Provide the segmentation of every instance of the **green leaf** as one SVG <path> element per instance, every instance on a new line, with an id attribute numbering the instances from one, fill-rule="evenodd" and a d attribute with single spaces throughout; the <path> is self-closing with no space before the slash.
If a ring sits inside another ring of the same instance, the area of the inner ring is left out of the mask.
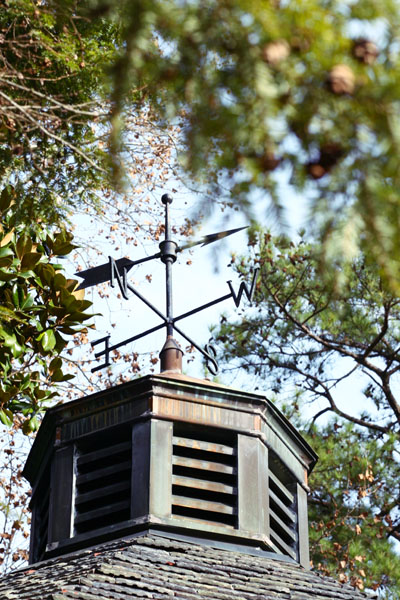
<path id="1" fill-rule="evenodd" d="M 21 323 L 25 323 L 25 320 L 21 318 L 13 311 L 3 306 L 0 306 L 0 321 L 8 322 L 13 321 L 15 321 Z"/>
<path id="2" fill-rule="evenodd" d="M 45 352 L 49 352 L 55 348 L 56 344 L 56 337 L 53 329 L 48 329 L 43 332 L 37 337 L 37 341 L 39 341 L 42 347 Z"/>
<path id="3" fill-rule="evenodd" d="M 17 255 L 21 260 L 25 254 L 31 252 L 32 244 L 32 240 L 26 235 L 21 235 L 18 239 L 16 245 L 16 249 Z"/>
<path id="4" fill-rule="evenodd" d="M 11 349 L 12 354 L 15 358 L 19 356 L 23 353 L 23 348 L 18 342 L 15 334 L 10 331 L 7 327 L 3 326 L 4 327 L 0 327 L 0 336 L 4 341 L 4 346 L 5 346 Z"/>
<path id="5" fill-rule="evenodd" d="M 13 262 L 14 258 L 14 254 L 11 248 L 7 247 L 3 247 L 1 248 L 0 249 L 0 268 L 9 267 Z"/>
<path id="6" fill-rule="evenodd" d="M 25 254 L 24 255 L 21 262 L 21 269 L 25 270 L 30 269 L 31 269 L 39 262 L 42 257 L 41 254 L 34 252 L 29 252 Z"/>
<path id="7" fill-rule="evenodd" d="M 53 287 L 58 290 L 58 289 L 65 288 L 67 281 L 65 277 L 60 273 L 57 273 L 54 278 L 53 283 Z"/>
<path id="8" fill-rule="evenodd" d="M 11 427 L 13 424 L 13 415 L 11 411 L 6 409 L 0 409 L 0 420 L 2 423 L 8 427 Z"/>
<path id="9" fill-rule="evenodd" d="M 55 273 L 53 268 L 51 265 L 44 263 L 38 263 L 36 267 L 36 271 L 40 278 L 43 284 L 47 286 L 51 286 L 52 284 Z"/>
<path id="10" fill-rule="evenodd" d="M 33 294 L 28 294 L 28 295 L 25 299 L 21 304 L 21 310 L 25 310 L 32 307 L 35 301 Z"/>
<path id="11" fill-rule="evenodd" d="M 13 252 L 11 248 L 9 247 L 0 247 L 0 258 L 8 257 L 9 256 L 13 256 Z"/>
<path id="12" fill-rule="evenodd" d="M 62 360 L 60 357 L 56 357 L 50 362 L 49 366 L 49 370 L 50 374 L 60 369 L 62 365 Z"/>
<path id="13" fill-rule="evenodd" d="M 0 258 L 0 281 L 2 282 L 6 282 L 11 281 L 14 277 L 15 279 L 15 273 L 11 273 L 3 268 L 1 268 L 2 258 L 1 260 Z M 9 266 L 10 266 L 11 263 L 7 264 L 9 265 L 2 265 L 2 267 Z M 11 261 L 12 263 L 12 258 Z"/>

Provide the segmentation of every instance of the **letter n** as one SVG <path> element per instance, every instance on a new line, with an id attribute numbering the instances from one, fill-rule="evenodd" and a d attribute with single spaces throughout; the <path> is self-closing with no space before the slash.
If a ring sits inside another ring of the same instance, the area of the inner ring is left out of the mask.
<path id="1" fill-rule="evenodd" d="M 110 275 L 110 283 L 113 288 L 115 284 L 115 279 L 116 279 L 122 295 L 124 299 L 129 300 L 128 296 L 127 291 L 128 293 L 127 272 L 126 267 L 122 267 L 122 275 L 120 272 L 117 265 L 115 260 L 111 257 L 109 257 Z"/>

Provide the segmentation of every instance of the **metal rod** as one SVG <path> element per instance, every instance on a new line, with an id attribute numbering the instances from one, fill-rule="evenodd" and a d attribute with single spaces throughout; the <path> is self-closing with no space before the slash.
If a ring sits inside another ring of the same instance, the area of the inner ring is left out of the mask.
<path id="1" fill-rule="evenodd" d="M 140 292 L 135 289 L 132 285 L 128 283 L 126 287 L 134 294 L 145 304 L 159 316 L 160 318 L 164 320 L 163 326 L 165 326 L 168 322 L 167 318 L 149 301 L 143 296 L 142 296 Z"/>
<path id="2" fill-rule="evenodd" d="M 175 330 L 184 338 L 194 347 L 207 359 L 205 360 L 210 360 L 216 362 L 214 357 L 211 357 L 210 355 L 188 336 L 179 328 L 175 326 L 174 325 Z"/>
<path id="3" fill-rule="evenodd" d="M 108 346 L 106 350 L 96 353 L 95 356 L 97 358 L 103 355 L 108 351 L 108 353 L 121 347 L 122 346 L 137 340 L 143 337 L 159 330 L 165 327 L 165 323 L 162 323 L 130 338 L 123 341 L 112 346 Z M 105 338 L 101 339 L 103 340 L 98 340 L 97 343 L 104 340 Z"/>
<path id="4" fill-rule="evenodd" d="M 193 309 L 174 318 L 172 320 L 173 323 L 177 322 L 177 321 L 192 315 L 198 312 L 214 305 L 218 303 L 228 299 L 232 297 L 232 293 L 229 293 L 224 296 L 217 299 L 213 301 L 211 301 L 197 308 Z"/>
<path id="5" fill-rule="evenodd" d="M 166 267 L 166 302 L 167 324 L 167 337 L 173 335 L 173 315 L 172 292 L 172 265 L 177 258 L 171 255 L 170 250 L 172 241 L 171 238 L 171 230 L 169 218 L 169 206 L 172 202 L 172 197 L 166 193 L 162 197 L 162 201 L 165 206 L 165 241 L 161 250 L 162 254 L 164 247 L 166 251 L 162 259 Z"/>

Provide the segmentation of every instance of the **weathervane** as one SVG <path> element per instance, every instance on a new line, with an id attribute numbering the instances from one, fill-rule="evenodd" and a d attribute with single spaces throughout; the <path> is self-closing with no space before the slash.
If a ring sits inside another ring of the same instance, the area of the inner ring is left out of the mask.
<path id="1" fill-rule="evenodd" d="M 162 323 L 135 335 L 110 347 L 110 334 L 93 342 L 92 347 L 104 342 L 104 349 L 94 355 L 96 359 L 105 356 L 105 362 L 92 369 L 92 373 L 110 365 L 110 353 L 127 344 L 135 341 L 165 327 L 167 335 L 167 340 L 162 351 L 173 349 L 182 355 L 182 352 L 173 338 L 174 330 L 179 334 L 205 357 L 208 369 L 215 376 L 218 372 L 218 366 L 215 348 L 209 344 L 202 348 L 177 326 L 177 322 L 227 299 L 232 298 L 237 308 L 240 304 L 243 293 L 251 301 L 257 279 L 258 269 L 254 269 L 251 285 L 249 290 L 245 282 L 241 282 L 237 294 L 234 289 L 231 280 L 227 282 L 230 292 L 223 296 L 175 317 L 173 315 L 172 280 L 172 266 L 177 258 L 177 253 L 199 244 L 204 246 L 247 228 L 243 227 L 207 235 L 197 241 L 192 241 L 180 246 L 171 239 L 171 230 L 169 216 L 169 206 L 172 202 L 172 197 L 168 194 L 164 194 L 161 199 L 165 207 L 165 238 L 159 245 L 160 251 L 150 256 L 133 261 L 127 258 L 122 258 L 115 261 L 111 256 L 108 263 L 83 271 L 75 273 L 84 280 L 77 289 L 83 289 L 109 280 L 112 287 L 117 283 L 124 299 L 129 300 L 128 292 L 131 292 L 161 318 Z M 127 273 L 134 266 L 158 258 L 166 265 L 166 316 L 142 295 L 127 279 Z"/>

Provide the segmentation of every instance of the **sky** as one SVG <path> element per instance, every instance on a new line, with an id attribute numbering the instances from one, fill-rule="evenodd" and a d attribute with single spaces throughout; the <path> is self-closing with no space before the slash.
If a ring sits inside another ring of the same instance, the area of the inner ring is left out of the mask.
<path id="1" fill-rule="evenodd" d="M 228 294 L 230 290 L 227 281 L 231 280 L 234 289 L 239 290 L 240 280 L 230 265 L 232 253 L 245 254 L 247 250 L 247 232 L 244 230 L 204 247 L 199 245 L 178 254 L 178 258 L 172 269 L 174 316 L 179 315 Z M 110 346 L 157 325 L 161 322 L 160 318 L 130 292 L 128 300 L 121 300 L 117 285 L 113 290 L 107 282 L 99 296 L 94 288 L 86 289 L 85 297 L 93 302 L 93 312 L 102 314 L 94 319 L 96 330 L 89 330 L 88 336 L 90 344 L 111 333 Z M 99 255 L 90 257 L 89 265 L 93 266 L 107 262 L 110 254 L 115 260 L 125 255 L 134 260 L 158 252 L 158 243 L 151 240 L 145 241 L 141 247 L 120 243 L 118 252 L 105 234 L 104 228 L 100 223 L 88 216 L 78 215 L 75 220 L 75 234 L 78 238 L 90 239 Z M 280 194 L 286 205 L 286 226 L 277 223 L 272 214 L 267 211 L 268 199 L 261 195 L 254 197 L 255 215 L 265 215 L 265 226 L 274 232 L 285 231 L 294 237 L 299 228 L 304 226 L 306 219 L 306 203 L 294 197 L 285 173 L 280 179 Z M 129 282 L 148 300 L 165 314 L 165 267 L 158 258 L 132 268 L 128 276 Z M 222 311 L 234 318 L 237 309 L 233 301 L 229 299 L 179 322 L 180 326 L 186 334 L 202 347 L 210 341 L 209 325 L 218 323 Z M 193 239 L 197 240 L 208 234 L 246 226 L 250 223 L 242 212 L 227 208 L 222 213 L 218 208 L 203 220 L 199 229 L 194 232 Z M 179 227 L 196 209 L 200 198 L 184 190 L 171 192 L 174 187 L 170 184 L 170 189 L 157 190 L 155 197 L 161 208 L 161 195 L 166 192 L 171 193 L 173 200 L 170 211 L 172 226 Z M 120 347 L 120 352 L 158 355 L 165 341 L 165 328 L 125 347 Z M 183 362 L 183 372 L 196 377 L 203 377 L 205 373 L 202 357 L 196 350 L 193 354 L 185 354 Z M 177 333 L 176 338 L 184 350 L 189 344 Z M 78 258 L 84 268 L 88 267 L 87 256 L 82 254 Z M 173 235 L 174 240 L 185 243 L 188 239 Z M 75 266 L 69 265 L 69 275 L 74 276 Z M 98 344 L 95 348 L 96 352 L 103 350 L 105 344 Z M 94 359 L 94 352 L 87 343 L 86 349 Z M 90 365 L 91 369 L 101 363 L 95 361 Z M 243 296 L 242 305 L 249 304 Z M 156 364 L 155 373 L 160 368 Z"/>

